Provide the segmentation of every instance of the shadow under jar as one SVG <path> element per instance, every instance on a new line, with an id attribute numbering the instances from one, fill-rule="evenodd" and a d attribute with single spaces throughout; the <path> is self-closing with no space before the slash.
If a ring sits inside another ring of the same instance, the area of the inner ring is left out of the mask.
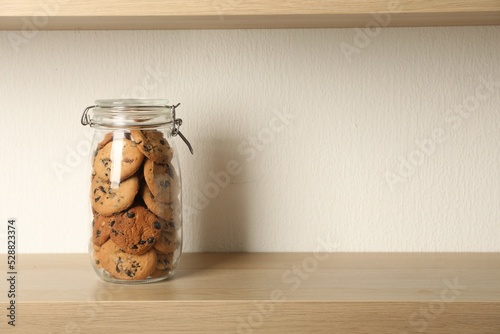
<path id="1" fill-rule="evenodd" d="M 95 106 L 87 107 L 82 117 L 82 125 L 89 125 L 95 129 L 92 146 L 91 163 L 91 186 L 90 200 L 92 211 L 91 227 L 92 231 L 89 249 L 93 267 L 99 277 L 106 281 L 117 283 L 145 283 L 163 280 L 173 275 L 180 258 L 182 250 L 182 197 L 181 176 L 177 152 L 173 137 L 179 133 L 192 152 L 191 146 L 178 130 L 183 121 L 175 118 L 175 106 L 168 106 L 166 100 L 132 99 L 98 100 Z"/>

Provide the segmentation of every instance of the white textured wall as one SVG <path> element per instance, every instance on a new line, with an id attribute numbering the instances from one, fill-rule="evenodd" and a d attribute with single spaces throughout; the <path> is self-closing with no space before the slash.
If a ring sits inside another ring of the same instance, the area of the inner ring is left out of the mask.
<path id="1" fill-rule="evenodd" d="M 469 27 L 465 28 L 420 28 L 386 29 L 368 42 L 354 39 L 357 30 L 163 31 L 94 32 L 39 32 L 14 52 L 7 32 L 0 32 L 0 114 L 1 236 L 5 238 L 5 221 L 9 216 L 19 219 L 20 252 L 86 252 L 88 217 L 87 206 L 88 154 L 72 159 L 70 152 L 84 151 L 91 131 L 78 123 L 82 109 L 98 98 L 137 96 L 164 97 L 182 104 L 183 129 L 196 150 L 193 157 L 179 141 L 185 188 L 184 200 L 190 208 L 185 224 L 185 249 L 189 251 L 312 251 L 318 247 L 320 236 L 330 245 L 330 250 L 349 251 L 500 251 L 500 27 Z M 211 175 L 224 169 L 229 160 L 237 160 L 242 170 L 206 205 L 200 196 Z M 349 62 L 340 48 L 356 47 Z M 72 165 L 59 177 L 53 166 Z M 417 151 L 422 140 L 426 146 L 426 154 Z"/>

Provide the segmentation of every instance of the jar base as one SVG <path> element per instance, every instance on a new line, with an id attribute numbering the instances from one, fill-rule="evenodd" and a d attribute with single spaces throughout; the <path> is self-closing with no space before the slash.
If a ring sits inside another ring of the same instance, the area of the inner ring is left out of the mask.
<path id="1" fill-rule="evenodd" d="M 154 283 L 166 280 L 173 276 L 176 270 L 171 270 L 166 275 L 159 277 L 154 277 L 147 278 L 143 280 L 128 280 L 118 279 L 112 276 L 106 271 L 104 269 L 100 269 L 94 268 L 94 270 L 99 278 L 104 281 L 110 283 L 117 284 L 130 285 L 143 284 Z"/>

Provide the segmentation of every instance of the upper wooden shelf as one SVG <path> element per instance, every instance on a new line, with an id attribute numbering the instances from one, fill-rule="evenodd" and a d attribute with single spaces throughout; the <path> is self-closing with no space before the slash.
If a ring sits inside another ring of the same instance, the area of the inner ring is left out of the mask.
<path id="1" fill-rule="evenodd" d="M 121 285 L 106 283 L 99 280 L 92 269 L 87 255 L 18 255 L 17 305 L 17 325 L 14 332 L 19 333 L 220 333 L 334 333 L 340 334 L 381 333 L 387 334 L 420 333 L 447 334 L 451 333 L 472 334 L 500 333 L 500 254 L 472 254 L 348 253 L 256 253 L 252 254 L 230 253 L 184 254 L 177 272 L 174 277 L 166 281 L 144 285 Z M 3 311 L 0 333 L 6 328 L 7 287 L 4 270 L 1 284 L 0 307 Z M 0 263 L 6 264 L 6 255 L 1 255 Z"/>
<path id="2" fill-rule="evenodd" d="M 36 29 L 67 29 L 71 30 L 84 29 L 223 29 L 246 28 L 311 28 L 334 27 L 363 27 L 377 24 L 377 16 L 381 26 L 429 26 L 500 25 L 500 0 L 494 0 L 322 0 L 295 0 L 281 1 L 259 0 L 149 0 L 145 1 L 117 0 L 56 0 L 50 1 L 28 0 L 1 0 L 0 5 L 0 30 L 34 29 L 28 25 L 33 23 Z"/>

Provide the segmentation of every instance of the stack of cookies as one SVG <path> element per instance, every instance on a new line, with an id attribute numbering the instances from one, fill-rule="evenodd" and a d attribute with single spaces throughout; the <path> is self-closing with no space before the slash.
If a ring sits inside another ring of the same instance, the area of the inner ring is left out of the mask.
<path id="1" fill-rule="evenodd" d="M 119 132 L 107 134 L 97 147 L 93 163 L 91 198 L 93 213 L 93 231 L 92 235 L 93 259 L 97 268 L 102 268 L 113 278 L 121 280 L 140 280 L 165 277 L 170 275 L 181 245 L 180 234 L 180 178 L 171 163 L 174 152 L 168 142 L 160 131 L 152 130 L 133 130 L 129 133 Z"/>

